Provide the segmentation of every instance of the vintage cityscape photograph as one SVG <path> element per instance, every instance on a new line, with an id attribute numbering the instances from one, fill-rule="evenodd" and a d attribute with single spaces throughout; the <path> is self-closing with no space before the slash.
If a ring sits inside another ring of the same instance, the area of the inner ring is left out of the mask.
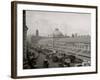
<path id="1" fill-rule="evenodd" d="M 49 68 L 53 68 L 72 67 L 80 67 L 91 66 L 91 14 L 89 13 L 84 13 L 66 12 L 54 11 L 50 11 L 28 10 L 23 10 L 23 69 L 34 69 Z"/>

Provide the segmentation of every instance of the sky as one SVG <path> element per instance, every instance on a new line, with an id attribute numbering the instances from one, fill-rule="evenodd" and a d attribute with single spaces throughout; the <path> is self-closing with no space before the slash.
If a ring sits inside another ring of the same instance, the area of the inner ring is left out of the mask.
<path id="1" fill-rule="evenodd" d="M 82 35 L 90 35 L 91 31 L 91 14 L 85 13 L 79 13 L 63 12 L 58 12 L 42 11 L 33 11 L 35 10 L 31 11 L 27 10 L 26 13 L 26 24 L 28 28 L 28 35 L 32 34 L 35 35 L 37 28 L 39 31 L 39 35 L 43 36 L 47 36 L 53 33 L 56 28 L 57 28 L 63 33 L 61 34 L 67 35 L 65 34 L 70 35 L 73 33 L 76 33 Z"/>

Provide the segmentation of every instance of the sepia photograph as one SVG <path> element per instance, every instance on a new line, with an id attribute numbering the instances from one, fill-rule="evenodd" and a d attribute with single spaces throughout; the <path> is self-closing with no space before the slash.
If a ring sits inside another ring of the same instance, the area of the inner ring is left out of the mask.
<path id="1" fill-rule="evenodd" d="M 91 14 L 87 13 L 62 12 L 44 11 L 25 10 L 23 10 L 23 37 L 24 41 L 23 46 L 24 44 L 23 50 L 24 48 L 23 55 L 23 69 L 29 69 L 46 68 L 50 68 L 69 67 L 76 67 L 87 66 L 91 66 Z"/>
<path id="2" fill-rule="evenodd" d="M 87 74 L 96 74 L 97 72 L 97 6 L 79 5 L 63 4 L 45 3 L 31 2 L 27 2 L 13 1 L 12 4 L 12 32 L 12 43 L 11 64 L 11 74 L 13 78 L 41 77 L 54 76 L 72 75 Z"/>

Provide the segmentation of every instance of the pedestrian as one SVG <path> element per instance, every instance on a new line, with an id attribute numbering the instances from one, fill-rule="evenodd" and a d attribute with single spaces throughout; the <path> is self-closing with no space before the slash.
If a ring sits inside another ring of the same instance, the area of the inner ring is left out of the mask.
<path id="1" fill-rule="evenodd" d="M 44 59 L 43 66 L 44 68 L 48 68 L 49 67 L 49 63 L 47 59 Z"/>

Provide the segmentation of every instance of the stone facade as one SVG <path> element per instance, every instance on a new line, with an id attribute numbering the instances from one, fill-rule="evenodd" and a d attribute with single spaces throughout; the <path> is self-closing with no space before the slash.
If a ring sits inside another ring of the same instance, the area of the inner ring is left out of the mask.
<path id="1" fill-rule="evenodd" d="M 28 27 L 26 25 L 26 11 L 24 9 L 23 14 L 23 58 L 26 59 L 27 59 L 27 33 Z"/>

